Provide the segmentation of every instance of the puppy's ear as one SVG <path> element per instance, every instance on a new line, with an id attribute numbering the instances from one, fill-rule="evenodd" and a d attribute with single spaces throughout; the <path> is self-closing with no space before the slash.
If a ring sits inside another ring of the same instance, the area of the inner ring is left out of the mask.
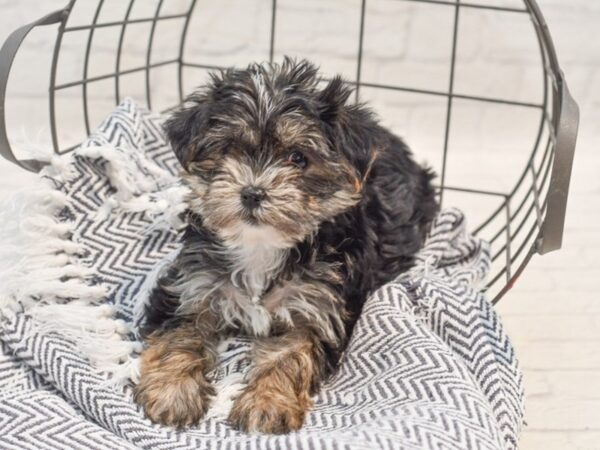
<path id="1" fill-rule="evenodd" d="M 188 169 L 189 164 L 196 158 L 201 150 L 200 145 L 200 141 L 205 131 L 209 118 L 210 103 L 206 97 L 198 95 L 187 99 L 186 104 L 172 114 L 169 119 L 165 122 L 164 127 L 166 133 L 174 152 L 184 169 Z"/>
<path id="2" fill-rule="evenodd" d="M 318 99 L 320 103 L 320 115 L 322 120 L 331 123 L 335 121 L 339 116 L 352 92 L 352 89 L 345 84 L 340 76 L 335 76 L 319 94 Z"/>

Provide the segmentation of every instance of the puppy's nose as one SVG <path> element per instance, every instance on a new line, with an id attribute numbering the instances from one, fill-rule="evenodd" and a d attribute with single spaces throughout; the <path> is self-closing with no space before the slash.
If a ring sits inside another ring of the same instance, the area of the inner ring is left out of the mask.
<path id="1" fill-rule="evenodd" d="M 264 189 L 251 186 L 247 186 L 242 189 L 241 194 L 242 203 L 246 208 L 250 209 L 254 209 L 258 207 L 263 199 L 264 199 L 266 194 Z"/>

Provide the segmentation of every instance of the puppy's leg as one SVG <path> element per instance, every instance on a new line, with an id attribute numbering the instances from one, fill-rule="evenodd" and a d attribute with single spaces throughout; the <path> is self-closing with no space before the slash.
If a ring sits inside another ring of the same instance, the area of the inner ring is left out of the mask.
<path id="1" fill-rule="evenodd" d="M 311 395 L 323 376 L 325 360 L 323 349 L 319 341 L 310 331 L 294 329 L 281 336 L 260 339 L 256 341 L 253 350 L 253 366 L 249 374 L 248 386 L 235 401 L 228 420 L 236 427 L 244 431 L 257 431 L 267 433 L 281 434 L 296 430 L 302 426 L 305 415 L 312 405 Z"/>
<path id="2" fill-rule="evenodd" d="M 209 406 L 210 398 L 214 394 L 214 390 L 205 376 L 215 363 L 216 336 L 210 324 L 194 323 L 183 323 L 176 328 L 165 330 L 157 330 L 146 339 L 147 347 L 141 355 L 140 380 L 134 391 L 135 401 L 143 407 L 146 414 L 153 422 L 180 427 L 196 424 L 205 414 Z"/>

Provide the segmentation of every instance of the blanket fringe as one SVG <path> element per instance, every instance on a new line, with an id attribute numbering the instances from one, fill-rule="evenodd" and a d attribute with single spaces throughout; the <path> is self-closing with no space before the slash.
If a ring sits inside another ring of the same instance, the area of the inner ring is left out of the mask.
<path id="1" fill-rule="evenodd" d="M 79 149 L 76 154 L 92 159 L 100 159 L 105 161 L 105 171 L 111 185 L 116 191 L 104 204 L 98 211 L 98 220 L 106 219 L 116 209 L 131 212 L 145 212 L 152 222 L 148 229 L 181 229 L 185 224 L 181 217 L 187 206 L 185 199 L 189 189 L 178 181 L 171 173 L 146 158 L 141 162 L 136 154 L 122 152 L 116 148 L 108 146 L 92 146 Z M 142 165 L 144 170 L 139 169 Z"/>
<path id="2" fill-rule="evenodd" d="M 67 155 L 50 155 L 32 145 L 32 152 L 36 158 L 49 163 L 35 183 L 12 196 L 0 209 L 0 295 L 0 316 L 8 317 L 22 309 L 33 318 L 35 326 L 27 333 L 57 333 L 72 341 L 85 356 L 98 368 L 108 373 L 111 382 L 121 385 L 131 378 L 135 378 L 136 360 L 129 355 L 141 352 L 141 343 L 131 339 L 132 329 L 121 320 L 115 318 L 115 307 L 105 304 L 108 288 L 93 281 L 94 272 L 83 263 L 84 247 L 73 240 L 76 223 L 61 220 L 60 214 L 69 206 L 69 197 L 59 190 L 62 183 L 69 183 L 77 173 L 72 166 L 75 157 L 102 159 L 107 176 L 115 191 L 100 208 L 98 213 L 106 218 L 116 209 L 131 212 L 145 212 L 151 220 L 150 229 L 179 229 L 185 225 L 181 217 L 186 208 L 185 199 L 187 188 L 178 183 L 172 174 L 145 158 L 139 161 L 131 157 L 131 151 L 108 146 L 82 147 Z M 144 302 L 140 302 L 137 314 L 139 319 Z M 142 163 L 145 171 L 139 170 Z"/>
<path id="3" fill-rule="evenodd" d="M 141 351 L 141 343 L 129 340 L 128 336 L 131 331 L 130 327 L 122 320 L 114 318 L 115 308 L 110 305 L 91 305 L 83 301 L 76 300 L 65 304 L 55 304 L 37 305 L 28 311 L 37 325 L 35 331 L 45 334 L 57 333 L 77 343 L 79 349 L 87 356 L 96 367 L 111 372 L 115 369 L 114 365 L 126 361 L 131 353 Z"/>
<path id="4" fill-rule="evenodd" d="M 57 217 L 67 205 L 67 196 L 57 190 L 48 179 L 43 178 L 36 181 L 36 185 L 18 193 L 0 207 L 0 240 L 3 244 L 0 249 L 0 285 L 2 289 L 0 304 L 0 311 L 5 308 L 14 311 L 23 307 L 27 309 L 42 301 L 46 303 L 58 302 L 65 298 L 86 298 L 92 301 L 98 300 L 107 292 L 102 286 L 92 286 L 88 281 L 92 275 L 88 268 L 81 264 L 78 255 L 84 249 L 70 239 L 74 224 L 59 221 Z"/>

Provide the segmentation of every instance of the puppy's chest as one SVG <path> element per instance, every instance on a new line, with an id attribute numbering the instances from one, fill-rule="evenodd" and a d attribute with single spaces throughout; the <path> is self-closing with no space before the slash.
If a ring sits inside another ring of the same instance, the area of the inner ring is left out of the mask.
<path id="1" fill-rule="evenodd" d="M 282 272 L 287 258 L 287 252 L 281 250 L 268 248 L 243 248 L 231 253 L 229 271 L 224 275 L 220 275 L 219 289 L 206 300 L 212 303 L 213 309 L 220 312 L 221 318 L 225 325 L 241 329 L 250 334 L 259 335 L 268 335 L 273 322 L 279 317 L 285 317 L 289 316 L 288 308 L 287 289 L 289 282 L 281 279 Z"/>
<path id="2" fill-rule="evenodd" d="M 276 281 L 281 273 L 287 257 L 287 252 L 283 250 L 266 247 L 254 247 L 246 248 L 242 247 L 231 252 L 230 258 L 230 273 L 227 280 L 231 286 L 237 291 L 237 295 L 245 297 L 254 304 L 258 304 L 264 295 L 272 286 Z"/>

